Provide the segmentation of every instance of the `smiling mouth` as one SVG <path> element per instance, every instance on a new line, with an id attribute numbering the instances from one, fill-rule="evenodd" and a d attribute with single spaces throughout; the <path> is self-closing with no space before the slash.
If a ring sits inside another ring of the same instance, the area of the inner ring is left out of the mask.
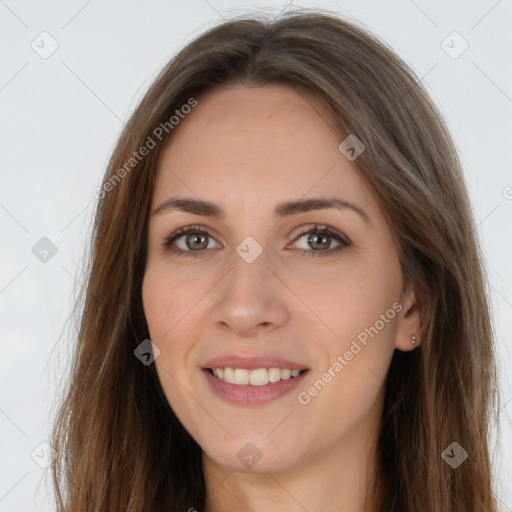
<path id="1" fill-rule="evenodd" d="M 204 370 L 208 372 L 215 377 L 227 383 L 243 386 L 241 385 L 263 386 L 269 384 L 276 383 L 282 380 L 286 380 L 293 379 L 308 371 L 307 369 L 299 370 L 294 370 L 279 368 L 262 368 L 251 370 L 247 369 L 226 367 L 227 368 L 208 368 Z"/>

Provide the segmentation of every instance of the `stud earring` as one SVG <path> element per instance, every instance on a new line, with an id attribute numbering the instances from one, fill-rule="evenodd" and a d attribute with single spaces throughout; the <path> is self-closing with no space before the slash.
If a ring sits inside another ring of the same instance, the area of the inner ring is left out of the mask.
<path id="1" fill-rule="evenodd" d="M 416 336 L 414 335 L 412 335 L 411 340 L 412 344 L 415 344 L 416 342 Z"/>

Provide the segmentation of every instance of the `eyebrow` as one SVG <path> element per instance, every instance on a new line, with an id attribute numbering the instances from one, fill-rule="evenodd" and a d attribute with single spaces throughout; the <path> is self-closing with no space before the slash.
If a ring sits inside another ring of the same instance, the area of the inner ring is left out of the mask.
<path id="1" fill-rule="evenodd" d="M 350 210 L 356 212 L 369 226 L 373 225 L 367 213 L 361 208 L 355 204 L 338 197 L 322 197 L 318 198 L 309 198 L 282 202 L 277 204 L 274 210 L 274 217 L 278 217 L 282 218 L 306 212 L 325 209 Z M 167 211 L 177 210 L 189 213 L 217 218 L 221 220 L 225 218 L 224 210 L 220 206 L 208 201 L 193 198 L 177 197 L 172 197 L 165 200 L 154 209 L 151 215 L 157 215 Z"/>

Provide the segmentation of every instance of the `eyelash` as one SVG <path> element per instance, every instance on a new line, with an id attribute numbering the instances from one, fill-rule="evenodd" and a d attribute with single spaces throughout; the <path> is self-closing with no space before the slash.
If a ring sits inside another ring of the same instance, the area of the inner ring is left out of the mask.
<path id="1" fill-rule="evenodd" d="M 335 231 L 326 226 L 320 226 L 314 223 L 314 227 L 306 230 L 297 235 L 295 240 L 299 240 L 303 236 L 307 234 L 324 234 L 338 242 L 340 245 L 334 249 L 330 249 L 326 251 L 298 249 L 303 255 L 307 255 L 311 257 L 325 257 L 332 256 L 352 244 L 347 239 L 342 237 Z M 192 251 L 186 251 L 179 249 L 171 249 L 172 244 L 183 235 L 192 234 L 204 234 L 214 239 L 212 234 L 207 230 L 198 226 L 185 226 L 175 231 L 170 235 L 163 238 L 163 246 L 178 256 L 186 255 L 185 256 L 199 257 L 204 250 Z"/>

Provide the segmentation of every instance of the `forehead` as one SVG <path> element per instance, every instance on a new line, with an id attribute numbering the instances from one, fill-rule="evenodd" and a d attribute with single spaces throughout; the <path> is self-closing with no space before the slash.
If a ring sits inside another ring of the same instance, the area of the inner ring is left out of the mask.
<path id="1" fill-rule="evenodd" d="M 258 209 L 264 205 L 307 196 L 336 195 L 378 210 L 378 206 L 354 165 L 337 149 L 344 136 L 334 126 L 331 114 L 322 101 L 311 95 L 280 85 L 254 87 L 238 86 L 217 90 L 199 98 L 197 106 L 180 122 L 163 148 L 159 157 L 153 204 L 158 204 L 171 195 L 196 195 L 203 199 L 225 204 L 228 213 L 230 204 L 234 212 L 239 211 L 242 202 L 245 209 Z"/>

